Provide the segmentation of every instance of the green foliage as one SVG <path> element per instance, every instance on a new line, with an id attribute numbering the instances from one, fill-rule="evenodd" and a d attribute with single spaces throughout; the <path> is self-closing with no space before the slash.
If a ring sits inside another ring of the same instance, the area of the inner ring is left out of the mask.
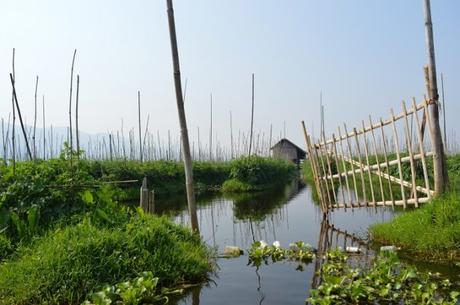
<path id="1" fill-rule="evenodd" d="M 159 279 L 158 277 L 153 277 L 153 272 L 143 272 L 140 277 L 135 278 L 131 281 L 126 281 L 112 286 L 110 285 L 105 286 L 102 290 L 91 295 L 91 301 L 85 301 L 82 305 L 106 305 L 115 304 L 126 305 L 151 304 L 166 304 L 169 300 L 166 295 L 182 293 L 182 290 L 173 290 L 165 288 L 159 289 L 158 285 Z"/>
<path id="2" fill-rule="evenodd" d="M 460 259 L 460 199 L 456 193 L 451 193 L 435 199 L 429 204 L 424 205 L 418 209 L 404 213 L 400 215 L 390 222 L 386 223 L 373 225 L 370 229 L 371 235 L 374 241 L 398 245 L 407 251 L 412 252 L 423 258 L 429 259 L 446 260 Z"/>
<path id="3" fill-rule="evenodd" d="M 231 168 L 229 178 L 223 185 L 223 191 L 230 192 L 237 192 L 256 191 L 265 189 L 288 182 L 293 176 L 295 172 L 295 165 L 287 161 L 269 158 L 265 158 L 258 156 L 249 156 L 236 159 L 231 162 Z"/>
<path id="4" fill-rule="evenodd" d="M 319 304 L 323 305 L 332 304 L 437 304 L 456 305 L 459 293 L 452 290 L 452 285 L 449 280 L 440 278 L 438 274 L 419 272 L 416 268 L 402 264 L 394 253 L 383 253 L 376 257 L 369 268 L 352 267 L 347 261 L 346 255 L 337 251 L 327 253 L 327 262 L 322 266 L 320 274 L 322 282 L 316 289 L 311 289 L 311 296 L 306 300 L 310 305 Z"/>
<path id="5" fill-rule="evenodd" d="M 161 278 L 158 284 L 162 287 L 169 287 L 186 282 L 197 282 L 207 279 L 207 274 L 212 268 L 210 261 L 210 252 L 198 236 L 193 234 L 187 229 L 174 224 L 166 219 L 140 213 L 126 220 L 124 224 L 120 222 L 112 228 L 93 224 L 93 218 L 86 218 L 78 224 L 54 230 L 39 238 L 29 245 L 20 247 L 14 257 L 0 265 L 0 304 L 80 304 L 89 294 L 102 288 L 104 283 L 110 284 L 123 282 L 136 277 L 144 271 L 151 271 L 153 276 Z M 137 289 L 135 283 L 133 288 L 119 289 L 128 295 Z M 143 280 L 144 286 L 149 284 Z"/>
<path id="6" fill-rule="evenodd" d="M 13 175 L 12 166 L 2 168 L 2 174 L 0 178 L 0 230 L 6 228 L 8 235 L 18 239 L 28 238 L 36 233 L 41 228 L 45 228 L 54 221 L 64 216 L 74 214 L 82 210 L 82 202 L 78 194 L 82 190 L 81 185 L 90 184 L 94 182 L 88 173 L 84 163 L 78 167 L 72 166 L 66 159 L 56 159 L 48 161 L 26 162 L 18 162 L 16 168 L 16 175 Z"/>
<path id="7" fill-rule="evenodd" d="M 253 243 L 248 251 L 249 256 L 249 260 L 248 264 L 258 267 L 262 265 L 262 263 L 268 264 L 270 258 L 272 263 L 288 259 L 292 261 L 297 261 L 303 263 L 307 263 L 311 262 L 314 257 L 313 249 L 310 245 L 305 243 L 301 241 L 291 244 L 289 248 L 285 249 L 281 247 L 278 242 L 274 242 L 273 245 L 269 245 L 263 241 L 257 241 Z"/>
<path id="8" fill-rule="evenodd" d="M 12 246 L 10 241 L 4 234 L 0 234 L 0 262 L 4 259 L 8 257 L 8 255 L 13 251 Z"/>

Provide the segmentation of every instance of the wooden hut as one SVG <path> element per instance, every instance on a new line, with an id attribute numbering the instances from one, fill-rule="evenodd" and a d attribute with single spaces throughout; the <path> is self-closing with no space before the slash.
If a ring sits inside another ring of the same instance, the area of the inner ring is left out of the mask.
<path id="1" fill-rule="evenodd" d="M 288 160 L 294 162 L 298 166 L 300 164 L 300 160 L 304 160 L 307 153 L 302 149 L 287 139 L 283 138 L 277 143 L 272 147 L 270 149 L 274 158 Z"/>

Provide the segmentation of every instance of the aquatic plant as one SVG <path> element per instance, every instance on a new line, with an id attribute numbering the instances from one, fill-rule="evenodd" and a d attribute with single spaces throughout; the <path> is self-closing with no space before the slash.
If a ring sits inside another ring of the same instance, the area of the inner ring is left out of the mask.
<path id="1" fill-rule="evenodd" d="M 298 261 L 303 263 L 307 263 L 311 262 L 314 257 L 313 249 L 310 245 L 305 243 L 301 241 L 291 244 L 289 248 L 286 249 L 281 247 L 280 243 L 276 240 L 272 245 L 268 245 L 265 241 L 261 240 L 253 243 L 248 251 L 249 256 L 249 260 L 248 265 L 252 265 L 258 267 L 262 265 L 262 263 L 268 264 L 270 259 L 272 263 L 284 260 Z"/>
<path id="2" fill-rule="evenodd" d="M 152 271 L 154 277 L 159 277 L 159 287 L 174 287 L 180 283 L 194 283 L 206 280 L 209 272 L 213 270 L 212 253 L 197 235 L 191 233 L 187 228 L 174 224 L 167 219 L 144 214 L 139 210 L 139 214 L 132 216 L 124 223 L 93 225 L 93 218 L 86 218 L 78 224 L 56 229 L 41 237 L 36 238 L 32 243 L 19 247 L 14 256 L 0 264 L 0 304 L 79 304 L 85 300 L 89 293 L 101 289 L 105 283 L 118 283 L 137 276 L 144 271 Z"/>
<path id="3" fill-rule="evenodd" d="M 90 300 L 85 301 L 82 305 L 108 305 L 113 304 L 126 305 L 151 304 L 166 304 L 169 300 L 168 295 L 182 293 L 182 289 L 174 289 L 160 288 L 158 284 L 160 279 L 157 277 L 153 277 L 153 272 L 143 272 L 141 276 L 137 277 L 132 280 L 119 283 L 115 285 L 107 285 L 101 290 L 95 293 L 91 293 Z"/>
<path id="4" fill-rule="evenodd" d="M 332 304 L 431 304 L 440 304 L 453 305 L 457 303 L 459 293 L 452 290 L 452 284 L 449 280 L 441 278 L 439 274 L 420 272 L 415 268 L 401 263 L 395 253 L 385 252 L 375 257 L 370 267 L 352 267 L 347 261 L 347 256 L 339 251 L 333 251 L 326 254 L 326 261 L 318 273 L 321 277 L 322 282 L 316 289 L 312 289 L 307 302 L 312 305 L 319 304 L 323 305 Z"/>

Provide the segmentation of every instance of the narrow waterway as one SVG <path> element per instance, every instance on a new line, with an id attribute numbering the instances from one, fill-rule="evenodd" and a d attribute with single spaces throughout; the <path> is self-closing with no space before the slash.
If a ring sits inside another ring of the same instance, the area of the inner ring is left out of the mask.
<path id="1" fill-rule="evenodd" d="M 285 248 L 289 243 L 301 240 L 315 247 L 329 247 L 358 245 L 359 239 L 366 239 L 367 229 L 371 224 L 390 220 L 397 213 L 390 208 L 343 210 L 332 212 L 328 223 L 323 223 L 319 207 L 312 199 L 312 188 L 295 181 L 284 188 L 256 194 L 216 195 L 198 197 L 198 213 L 201 235 L 207 243 L 222 252 L 226 245 L 238 246 L 245 250 L 249 248 L 254 240 L 264 240 L 269 243 L 278 240 Z M 206 286 L 189 290 L 185 297 L 177 301 L 177 304 L 293 304 L 304 304 L 312 286 L 315 272 L 318 265 L 313 262 L 304 266 L 303 270 L 298 270 L 298 264 L 293 262 L 280 262 L 259 267 L 248 266 L 248 256 L 246 254 L 238 258 L 227 259 L 223 258 L 218 260 L 219 269 Z M 170 198 L 156 201 L 157 213 L 169 215 L 178 223 L 188 224 L 188 214 L 184 199 L 181 195 L 178 199 Z M 362 250 L 366 251 L 365 246 L 361 245 Z"/>

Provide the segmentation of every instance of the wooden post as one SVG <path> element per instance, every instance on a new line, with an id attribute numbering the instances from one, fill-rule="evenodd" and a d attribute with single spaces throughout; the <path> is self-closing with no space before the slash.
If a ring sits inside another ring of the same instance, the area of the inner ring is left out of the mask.
<path id="1" fill-rule="evenodd" d="M 145 177 L 144 176 L 142 183 L 142 185 L 140 189 L 140 207 L 145 211 L 147 211 L 148 205 L 149 195 L 147 182 L 147 178 Z"/>
<path id="2" fill-rule="evenodd" d="M 42 121 L 43 127 L 42 133 L 43 137 L 43 160 L 46 160 L 46 134 L 45 130 L 46 126 L 45 117 L 45 97 L 43 94 L 42 99 L 42 113 L 43 123 Z"/>
<path id="3" fill-rule="evenodd" d="M 33 147 L 33 159 L 35 160 L 37 156 L 36 149 L 37 151 L 36 138 L 36 132 L 37 114 L 37 97 L 38 85 L 39 77 L 37 74 L 36 79 L 35 89 L 34 100 L 34 118 L 33 133 L 32 137 Z"/>
<path id="4" fill-rule="evenodd" d="M 416 107 L 416 103 L 414 98 L 412 104 L 416 123 L 417 129 L 418 140 L 419 146 L 419 150 L 421 155 L 422 165 L 425 183 L 426 190 L 430 190 L 430 186 L 429 179 L 426 162 L 424 148 L 424 141 L 422 133 L 421 134 L 420 124 Z M 431 192 L 428 192 L 428 198 L 431 199 Z"/>
<path id="5" fill-rule="evenodd" d="M 390 173 L 389 169 L 390 167 L 388 159 L 387 141 L 384 130 L 384 126 L 382 118 L 380 118 L 380 127 L 382 139 L 383 146 L 384 160 L 386 164 L 386 170 L 389 177 Z M 394 199 L 392 189 L 391 181 L 387 179 L 388 183 L 389 191 L 393 209 L 394 209 L 395 202 Z"/>
<path id="6" fill-rule="evenodd" d="M 249 156 L 251 155 L 253 136 L 253 127 L 254 109 L 254 72 L 252 75 L 252 99 L 251 116 L 251 122 L 250 133 L 249 146 L 249 150 L 248 154 Z"/>
<path id="7" fill-rule="evenodd" d="M 355 139 L 357 152 L 360 170 L 360 176 L 362 185 L 363 199 L 366 206 L 368 206 L 368 203 L 366 189 L 364 177 L 364 172 L 361 154 L 361 151 L 358 137 L 356 128 L 353 128 L 353 135 Z M 348 133 L 347 130 L 346 125 L 344 125 L 346 134 Z"/>
<path id="8" fill-rule="evenodd" d="M 12 155 L 13 171 L 13 175 L 17 174 L 16 173 L 16 144 L 15 137 L 16 131 L 15 131 L 16 111 L 14 99 L 14 93 L 12 89 Z M 12 72 L 13 78 L 15 81 L 15 48 L 13 48 L 12 59 Z"/>
<path id="9" fill-rule="evenodd" d="M 341 190 L 342 198 L 343 201 L 346 208 L 345 201 L 345 194 L 342 185 L 342 177 L 340 169 L 340 165 L 338 160 L 337 151 L 335 134 L 332 134 L 333 140 L 332 148 L 332 152 L 334 156 L 334 160 L 336 164 L 336 167 L 339 178 L 338 177 L 339 182 L 339 186 Z M 338 204 L 338 200 L 336 203 Z M 332 176 L 331 179 L 333 179 Z"/>
<path id="10" fill-rule="evenodd" d="M 70 146 L 71 158 L 72 160 L 73 148 L 73 143 L 72 124 L 72 100 L 73 80 L 73 75 L 75 59 L 77 50 L 75 49 L 74 51 L 71 68 L 71 76 L 70 85 L 69 104 L 69 138 Z"/>
<path id="11" fill-rule="evenodd" d="M 395 117 L 393 109 L 391 109 L 391 119 L 393 132 L 394 144 L 395 149 L 398 163 L 398 167 L 400 183 L 401 193 L 403 204 L 404 210 L 406 207 L 406 202 L 407 204 L 405 193 L 403 182 L 402 165 L 401 161 L 399 145 L 399 141 L 397 132 L 395 124 Z"/>
<path id="12" fill-rule="evenodd" d="M 445 152 L 449 151 L 448 150 L 448 146 L 446 128 L 446 105 L 444 87 L 444 80 L 443 73 L 441 73 L 441 84 L 442 102 L 443 121 L 443 128 L 444 142 Z"/>
<path id="13" fill-rule="evenodd" d="M 79 74 L 77 74 L 77 79 L 76 98 L 76 107 L 75 111 L 76 127 L 76 143 L 77 159 L 81 158 L 80 157 L 80 149 L 79 130 L 79 119 L 78 115 L 79 107 L 79 85 L 80 81 Z"/>
<path id="14" fill-rule="evenodd" d="M 365 153 L 366 161 L 367 168 L 370 188 L 371 192 L 372 203 L 376 208 L 376 203 L 373 185 L 372 180 L 372 176 L 369 162 L 369 158 L 368 145 L 365 128 L 365 124 L 363 120 L 362 122 L 363 129 L 364 149 Z"/>
<path id="15" fill-rule="evenodd" d="M 402 101 L 402 106 L 404 117 L 405 128 L 406 142 L 408 153 L 410 158 L 411 176 L 412 187 L 412 191 L 415 201 L 415 207 L 418 207 L 418 196 L 416 188 L 416 180 L 415 161 L 413 156 L 412 147 L 412 143 L 410 133 L 409 124 L 407 116 L 407 111 L 406 106 L 404 101 Z"/>
<path id="16" fill-rule="evenodd" d="M 142 129 L 141 121 L 141 117 L 140 98 L 140 91 L 138 91 L 138 125 L 139 143 L 139 152 L 140 162 L 143 162 L 143 157 L 142 140 L 142 134 L 141 127 Z"/>
<path id="17" fill-rule="evenodd" d="M 347 145 L 348 152 L 348 156 L 350 160 L 352 174 L 353 181 L 355 194 L 355 198 L 358 208 L 359 206 L 359 197 L 357 187 L 356 175 L 355 174 L 354 166 L 353 162 L 351 162 L 353 160 L 352 157 L 351 145 L 349 139 L 348 132 L 345 124 L 344 123 L 344 128 Z M 341 135 L 341 131 L 339 126 L 339 135 Z"/>
<path id="18" fill-rule="evenodd" d="M 30 160 L 33 160 L 33 158 L 29 144 L 26 132 L 22 118 L 19 105 L 17 99 L 17 97 L 15 87 L 15 82 L 12 74 L 10 72 L 10 78 L 13 90 L 13 96 L 18 113 L 19 118 L 24 137 L 25 142 L 27 150 Z"/>
<path id="19" fill-rule="evenodd" d="M 349 182 L 348 179 L 348 172 L 346 164 L 344 157 L 345 155 L 343 146 L 343 142 L 341 132 L 340 127 L 338 127 L 338 132 L 340 144 L 340 151 L 342 162 L 343 169 L 345 177 L 345 183 L 347 188 L 348 196 L 349 206 L 352 207 L 352 199 Z"/>
<path id="20" fill-rule="evenodd" d="M 433 34 L 431 13 L 430 0 L 424 0 L 425 26 L 425 32 L 427 49 L 430 87 L 429 97 L 432 102 L 430 109 L 431 111 L 432 126 L 430 130 L 433 140 L 432 145 L 434 156 L 434 181 L 435 194 L 438 195 L 444 192 L 448 182 L 448 175 L 447 171 L 441 132 L 439 121 L 439 113 L 438 102 L 439 98 L 437 84 L 436 66 L 435 59 L 435 54 Z"/>
<path id="21" fill-rule="evenodd" d="M 199 232 L 197 214 L 193 184 L 192 159 L 191 159 L 188 133 L 187 129 L 186 118 L 183 100 L 181 81 L 179 59 L 175 26 L 173 6 L 172 0 L 166 0 L 168 11 L 168 17 L 170 36 L 172 54 L 174 75 L 175 87 L 179 119 L 181 130 L 181 135 L 183 151 L 183 156 L 186 181 L 187 198 L 190 216 L 192 230 L 198 234 Z"/>
<path id="22" fill-rule="evenodd" d="M 370 115 L 369 116 L 369 121 L 371 128 L 371 134 L 373 143 L 374 151 L 376 159 L 378 176 L 380 189 L 381 194 L 381 198 L 380 198 L 382 202 L 385 202 L 385 196 L 383 188 L 383 184 L 381 174 L 381 170 L 377 146 L 374 130 L 372 119 Z M 380 127 L 383 128 L 383 126 Z"/>
<path id="23" fill-rule="evenodd" d="M 231 144 L 230 142 L 231 148 L 231 158 L 233 161 L 234 155 L 234 141 L 233 136 L 232 119 L 232 113 L 230 110 L 230 136 Z"/>
<path id="24" fill-rule="evenodd" d="M 212 161 L 212 144 L 213 136 L 212 138 L 213 133 L 212 129 L 213 125 L 212 114 L 213 111 L 212 106 L 213 106 L 212 93 L 210 95 L 210 126 L 209 143 L 209 160 Z"/>

